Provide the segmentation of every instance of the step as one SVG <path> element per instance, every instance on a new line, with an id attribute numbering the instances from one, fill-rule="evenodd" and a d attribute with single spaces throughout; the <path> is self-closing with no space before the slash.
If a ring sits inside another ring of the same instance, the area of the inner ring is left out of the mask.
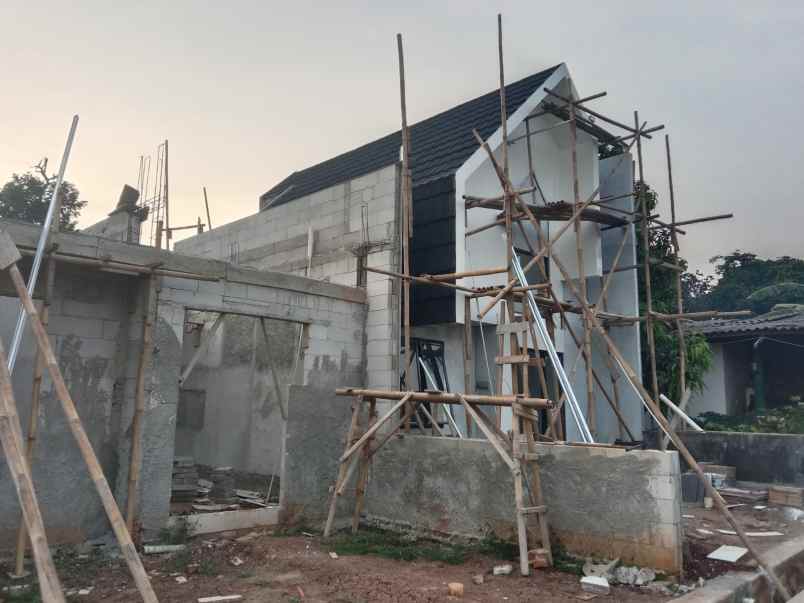
<path id="1" fill-rule="evenodd" d="M 530 356 L 526 354 L 519 355 L 513 355 L 495 356 L 495 363 L 499 365 L 510 364 L 527 364 L 530 360 Z"/>
<path id="2" fill-rule="evenodd" d="M 519 513 L 524 515 L 531 514 L 542 514 L 546 512 L 546 505 L 539 505 L 541 506 L 526 507 L 520 508 Z"/>

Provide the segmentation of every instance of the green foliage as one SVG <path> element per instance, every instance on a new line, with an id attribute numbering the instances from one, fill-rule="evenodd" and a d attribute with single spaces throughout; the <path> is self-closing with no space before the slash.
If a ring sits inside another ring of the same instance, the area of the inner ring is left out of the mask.
<path id="1" fill-rule="evenodd" d="M 755 413 L 731 416 L 714 413 L 705 413 L 696 419 L 701 427 L 707 431 L 722 431 L 791 434 L 804 434 L 804 407 L 797 405 L 777 408 L 763 413 Z"/>
<path id="2" fill-rule="evenodd" d="M 654 320 L 653 330 L 656 347 L 657 378 L 660 392 L 677 401 L 682 397 L 679 388 L 679 341 L 674 328 Z M 694 391 L 702 391 L 704 375 L 711 365 L 712 355 L 707 342 L 703 336 L 685 332 L 686 355 L 687 359 L 686 376 L 687 387 Z M 651 271 L 651 297 L 653 310 L 660 313 L 673 314 L 677 312 L 677 300 L 675 272 L 655 265 Z M 677 262 L 674 256 L 672 240 L 669 230 L 665 229 L 648 230 L 650 258 L 672 264 L 678 263 L 685 271 L 688 263 L 680 256 Z M 647 344 L 647 324 L 644 320 L 641 324 L 643 381 L 650 391 L 651 381 L 649 348 Z M 658 202 L 658 195 L 646 183 L 641 191 L 638 181 L 635 185 L 636 200 L 647 204 L 648 213 L 652 213 Z M 696 276 L 685 272 L 682 276 L 682 295 L 685 286 L 691 288 L 705 286 Z M 641 268 L 638 272 L 639 290 L 644 293 L 640 299 L 640 315 L 647 315 L 644 297 L 645 286 L 644 273 Z M 639 263 L 644 263 L 641 225 L 637 223 L 637 255 Z M 685 312 L 690 310 L 685 305 Z"/>
<path id="3" fill-rule="evenodd" d="M 758 314 L 766 313 L 777 303 L 802 303 L 804 299 L 804 260 L 788 256 L 784 256 L 774 259 L 763 259 L 754 254 L 737 250 L 730 254 L 713 257 L 710 262 L 715 265 L 716 280 L 710 277 L 703 287 L 696 289 L 692 287 L 687 291 L 687 303 L 691 311 L 711 310 L 730 311 L 749 309 Z"/>
<path id="4" fill-rule="evenodd" d="M 46 177 L 43 170 L 39 175 L 29 172 L 22 174 L 13 174 L 11 178 L 0 190 L 0 218 L 8 218 L 42 225 L 46 216 L 52 188 L 56 182 L 54 176 Z M 63 181 L 59 191 L 59 196 L 61 204 L 60 219 L 60 229 L 68 231 L 75 230 L 78 216 L 87 202 L 81 199 L 79 191 L 71 182 Z"/>
<path id="5" fill-rule="evenodd" d="M 471 545 L 446 544 L 425 540 L 419 540 L 391 532 L 373 529 L 363 529 L 357 534 L 341 534 L 332 541 L 331 549 L 339 555 L 373 555 L 397 560 L 410 561 L 421 559 L 446 563 L 453 565 L 464 563 L 469 556 L 479 554 L 501 559 L 510 560 L 517 559 L 517 545 L 495 539 L 487 539 Z"/>
<path id="6" fill-rule="evenodd" d="M 173 525 L 161 529 L 159 533 L 159 540 L 160 544 L 173 545 L 185 544 L 189 541 L 191 534 L 191 530 L 189 522 L 185 519 L 178 519 Z"/>
<path id="7" fill-rule="evenodd" d="M 583 567 L 585 560 L 576 557 L 570 554 L 559 544 L 555 544 L 552 548 L 553 566 L 556 570 L 579 576 L 583 575 Z"/>

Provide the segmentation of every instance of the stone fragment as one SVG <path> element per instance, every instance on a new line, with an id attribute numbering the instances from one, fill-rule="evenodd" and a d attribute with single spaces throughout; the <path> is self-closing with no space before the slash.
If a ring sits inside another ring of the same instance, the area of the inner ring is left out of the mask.
<path id="1" fill-rule="evenodd" d="M 605 578 L 597 576 L 585 576 L 581 578 L 581 588 L 586 592 L 595 594 L 608 595 L 610 591 L 610 586 L 608 580 Z"/>
<path id="2" fill-rule="evenodd" d="M 502 565 L 494 566 L 493 571 L 493 575 L 498 576 L 506 575 L 510 575 L 513 570 L 513 566 L 510 564 L 506 564 Z"/>

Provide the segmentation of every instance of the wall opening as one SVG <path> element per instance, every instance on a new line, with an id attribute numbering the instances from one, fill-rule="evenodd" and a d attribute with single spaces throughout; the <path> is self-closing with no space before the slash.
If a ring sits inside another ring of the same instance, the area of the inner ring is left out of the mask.
<path id="1" fill-rule="evenodd" d="M 182 374 L 184 378 L 179 389 L 171 498 L 171 516 L 194 516 L 204 522 L 204 515 L 275 508 L 280 500 L 283 447 L 289 390 L 303 370 L 302 323 L 236 314 L 226 314 L 188 309 L 185 313 L 182 358 Z M 224 521 L 219 529 L 231 529 Z"/>

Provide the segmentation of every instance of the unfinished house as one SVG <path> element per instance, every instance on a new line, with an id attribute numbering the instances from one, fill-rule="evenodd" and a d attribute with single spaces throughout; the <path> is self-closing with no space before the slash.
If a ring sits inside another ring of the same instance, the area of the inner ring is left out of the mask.
<path id="1" fill-rule="evenodd" d="M 81 233 L 61 233 L 50 236 L 58 251 L 51 254 L 53 278 L 40 278 L 33 298 L 47 301 L 46 327 L 63 377 L 110 488 L 130 523 L 131 532 L 150 539 L 178 517 L 190 519 L 194 530 L 201 532 L 275 523 L 284 493 L 283 452 L 289 396 L 294 385 L 325 389 L 362 382 L 365 291 L 357 288 L 235 266 L 225 262 L 191 257 L 116 240 L 130 222 L 124 207 L 96 229 L 117 233 L 112 239 Z M 84 541 L 106 535 L 110 526 L 63 413 L 52 378 L 35 379 L 36 347 L 33 338 L 26 334 L 14 369 L 13 382 L 24 432 L 33 427 L 33 475 L 51 543 Z M 20 518 L 14 490 L 4 463 L 0 469 L 0 541 L 5 548 L 14 548 Z M 26 274 L 42 227 L 3 220 L 0 227 L 24 254 L 20 269 Z M 6 277 L 1 305 L 3 341 L 10 341 L 20 305 Z M 132 459 L 132 445 L 140 459 Z"/>
<path id="2" fill-rule="evenodd" d="M 401 133 L 396 132 L 324 162 L 296 171 L 261 195 L 257 214 L 175 243 L 177 252 L 225 260 L 238 265 L 294 274 L 366 290 L 368 304 L 366 331 L 366 386 L 403 390 L 402 311 L 400 282 L 391 275 L 364 270 L 377 269 L 392 273 L 401 272 Z M 506 254 L 500 202 L 497 207 L 468 208 L 471 199 L 499 195 L 501 189 L 492 164 L 473 136 L 475 128 L 499 158 L 502 151 L 499 90 L 458 105 L 411 126 L 412 211 L 411 274 L 480 273 L 454 282 L 471 288 L 500 286 L 506 282 Z M 409 389 L 483 392 L 510 391 L 510 367 L 498 374 L 494 358 L 506 353 L 498 348 L 496 308 L 480 319 L 479 311 L 486 302 L 458 290 L 414 282 L 411 303 L 413 369 Z M 544 89 L 577 97 L 567 66 L 562 64 L 506 85 L 508 149 L 511 182 L 528 191 L 527 200 L 549 236 L 572 215 L 574 196 L 567 109 Z M 622 142 L 588 117 L 578 121 L 577 158 L 580 197 L 585 198 L 598 189 L 608 203 L 586 209 L 580 231 L 563 236 L 554 249 L 574 280 L 583 275 L 590 300 L 598 298 L 602 281 L 619 250 L 621 266 L 637 263 L 632 225 L 623 250 L 618 249 L 625 218 L 633 209 L 632 160 L 611 156 L 624 149 Z M 624 433 L 610 406 L 615 394 L 608 379 L 594 388 L 593 399 L 587 400 L 586 373 L 577 361 L 578 347 L 561 322 L 555 322 L 556 345 L 597 441 L 640 439 L 644 422 L 639 400 L 627 387 L 618 392 L 621 410 L 633 438 Z M 638 313 L 636 271 L 626 270 L 614 274 L 604 303 L 609 313 L 628 316 Z M 634 368 L 640 366 L 638 326 L 633 323 L 610 327 L 610 334 Z M 461 406 L 448 406 L 442 423 L 461 436 L 473 435 Z M 527 242 L 536 234 L 524 221 L 515 235 L 523 265 L 534 252 Z M 561 299 L 573 299 L 558 270 L 553 270 L 548 259 L 545 271 Z M 594 369 L 603 375 L 609 360 L 601 347 L 592 349 Z M 568 439 L 579 439 L 578 426 L 568 415 L 563 418 Z M 558 391 L 543 391 L 534 373 L 531 395 L 549 397 Z M 503 409 L 498 421 L 503 429 L 511 428 L 510 409 Z M 545 351 L 530 339 L 527 353 L 545 357 Z M 531 283 L 544 282 L 535 266 L 526 276 Z M 575 233 L 582 239 L 582 256 L 576 253 Z M 569 318 L 569 326 L 581 332 L 581 321 Z M 466 354 L 468 338 L 475 353 Z"/>

